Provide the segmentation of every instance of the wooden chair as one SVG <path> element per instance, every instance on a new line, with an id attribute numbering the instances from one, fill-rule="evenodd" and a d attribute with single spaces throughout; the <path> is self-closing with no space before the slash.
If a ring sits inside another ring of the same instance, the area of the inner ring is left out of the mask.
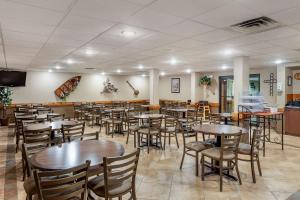
<path id="1" fill-rule="evenodd" d="M 254 166 L 254 162 L 257 162 L 258 172 L 259 170 L 259 175 L 262 176 L 262 173 L 260 165 L 259 154 L 260 146 L 260 142 L 262 139 L 262 130 L 260 129 L 254 129 L 253 132 L 252 140 L 251 144 L 244 143 L 240 143 L 239 145 L 238 152 L 239 155 L 249 156 L 251 158 L 247 159 L 239 157 L 238 156 L 238 160 L 250 162 L 251 164 L 251 168 L 253 183 L 256 183 L 255 171 Z"/>
<path id="2" fill-rule="evenodd" d="M 99 140 L 99 133 L 97 130 L 96 132 L 86 133 L 85 133 L 82 135 L 72 135 L 74 136 L 69 135 L 68 138 L 68 142 L 70 142 L 76 140 Z"/>
<path id="3" fill-rule="evenodd" d="M 221 137 L 221 146 L 208 149 L 205 150 L 201 152 L 202 156 L 201 155 L 202 173 L 201 177 L 203 181 L 204 179 L 205 157 L 209 158 L 212 160 L 217 162 L 218 164 L 212 166 L 215 170 L 215 168 L 219 169 L 220 181 L 220 190 L 222 193 L 223 187 L 223 172 L 226 171 L 229 173 L 230 170 L 236 169 L 236 171 L 238 178 L 240 184 L 242 184 L 239 172 L 238 165 L 238 148 L 242 132 L 239 133 L 231 134 L 229 135 L 231 136 L 223 134 L 222 135 L 217 137 Z M 227 162 L 227 166 L 223 166 L 223 162 Z"/>
<path id="4" fill-rule="evenodd" d="M 41 107 L 37 108 L 37 111 L 38 115 L 52 113 L 53 112 L 51 108 L 49 107 Z"/>
<path id="5" fill-rule="evenodd" d="M 209 113 L 209 123 L 212 124 L 221 124 L 221 119 L 220 114 L 216 113 Z"/>
<path id="6" fill-rule="evenodd" d="M 125 115 L 125 111 L 123 110 L 117 111 L 113 110 L 111 113 L 111 114 L 110 118 L 106 120 L 106 133 L 109 134 L 109 132 L 112 136 L 113 137 L 115 132 L 117 132 L 117 131 L 121 133 L 122 132 L 124 136 L 123 127 L 123 126 Z"/>
<path id="7" fill-rule="evenodd" d="M 71 125 L 62 125 L 62 128 L 63 140 L 65 143 L 68 139 L 68 137 L 73 137 L 75 138 L 83 135 L 85 130 L 85 122 L 80 122 L 82 123 L 79 123 L 75 125 L 69 126 Z"/>
<path id="8" fill-rule="evenodd" d="M 150 146 L 150 142 L 152 142 L 152 140 L 155 136 L 156 142 L 156 146 L 158 146 L 158 141 L 162 149 L 161 131 L 162 117 L 154 117 L 156 118 L 151 118 L 147 119 L 147 123 L 148 125 L 146 127 L 140 128 L 139 129 L 137 133 L 138 133 L 138 146 L 140 146 L 140 140 L 144 138 L 145 135 L 146 137 L 147 147 L 147 151 L 149 154 Z"/>
<path id="9" fill-rule="evenodd" d="M 134 148 L 136 148 L 136 142 L 137 132 L 139 128 L 139 119 L 133 117 L 134 113 L 135 112 L 127 112 L 126 116 L 127 130 L 128 134 L 127 135 L 126 144 L 128 144 L 130 134 L 131 135 L 133 135 L 134 139 Z"/>
<path id="10" fill-rule="evenodd" d="M 65 119 L 65 115 L 63 114 L 59 114 L 61 115 L 47 115 L 47 120 L 51 122 L 56 121 L 60 121 Z"/>
<path id="11" fill-rule="evenodd" d="M 162 131 L 164 139 L 164 148 L 165 150 L 166 141 L 168 137 L 169 146 L 171 143 L 171 138 L 175 138 L 178 149 L 179 147 L 179 146 L 177 134 L 178 131 L 177 126 L 177 122 L 176 118 L 172 116 L 166 115 L 164 119 L 164 125 L 162 127 Z"/>
<path id="12" fill-rule="evenodd" d="M 86 163 L 72 168 L 62 170 L 54 171 L 40 171 L 34 170 L 34 177 L 39 199 L 42 200 L 68 200 L 72 199 L 85 200 L 87 199 L 87 186 L 88 178 L 87 173 L 90 165 L 90 161 L 86 161 Z"/>
<path id="13" fill-rule="evenodd" d="M 23 115 L 21 119 L 20 120 L 17 116 L 16 119 L 16 132 L 15 130 L 16 136 L 16 153 L 18 152 L 19 148 L 20 139 L 21 140 L 23 140 L 23 122 L 21 121 L 26 120 L 35 120 L 36 118 L 36 116 L 34 115 Z"/>
<path id="14" fill-rule="evenodd" d="M 136 196 L 135 181 L 138 162 L 139 158 L 140 151 L 138 148 L 135 152 L 128 154 L 124 156 L 116 157 L 104 157 L 103 160 L 104 174 L 96 177 L 92 179 L 88 182 L 88 186 L 89 190 L 98 196 L 104 198 L 107 200 L 114 198 L 122 199 L 122 195 L 123 196 L 128 193 L 132 193 L 131 194 L 129 199 L 137 200 Z M 94 199 L 90 193 L 89 194 L 90 199 Z"/>
<path id="15" fill-rule="evenodd" d="M 203 141 L 198 141 L 198 137 L 197 132 L 193 131 L 192 129 L 188 129 L 185 127 L 184 127 L 182 123 L 178 123 L 180 132 L 182 133 L 183 139 L 183 153 L 181 162 L 180 167 L 181 170 L 183 165 L 185 155 L 188 155 L 196 158 L 195 167 L 195 173 L 197 177 L 199 174 L 199 155 L 201 152 L 209 147 L 202 142 Z"/>
<path id="16" fill-rule="evenodd" d="M 82 120 L 83 116 L 83 107 L 82 103 L 74 103 L 73 108 L 74 106 L 74 119 Z"/>

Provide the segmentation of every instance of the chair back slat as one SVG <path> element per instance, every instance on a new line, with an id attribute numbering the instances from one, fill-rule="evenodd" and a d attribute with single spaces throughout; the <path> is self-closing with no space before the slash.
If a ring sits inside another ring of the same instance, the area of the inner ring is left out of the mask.
<path id="1" fill-rule="evenodd" d="M 80 122 L 82 123 L 79 123 L 75 125 L 69 126 L 71 125 L 62 125 L 62 129 L 64 140 L 65 142 L 68 138 L 69 137 L 80 137 L 84 134 L 85 128 L 85 122 Z"/>

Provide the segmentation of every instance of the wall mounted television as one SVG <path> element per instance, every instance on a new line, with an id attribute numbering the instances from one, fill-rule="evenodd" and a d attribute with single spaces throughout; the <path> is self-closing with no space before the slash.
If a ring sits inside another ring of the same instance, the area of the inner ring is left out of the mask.
<path id="1" fill-rule="evenodd" d="M 16 87 L 25 86 L 26 82 L 26 72 L 18 71 L 0 71 L 0 88 L 1 86 Z"/>

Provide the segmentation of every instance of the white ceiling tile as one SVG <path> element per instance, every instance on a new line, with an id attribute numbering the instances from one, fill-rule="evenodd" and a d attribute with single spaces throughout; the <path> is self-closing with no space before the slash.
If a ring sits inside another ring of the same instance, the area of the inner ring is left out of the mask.
<path id="1" fill-rule="evenodd" d="M 147 5 L 157 0 L 125 0 L 132 3 L 134 3 L 143 5 Z"/>
<path id="2" fill-rule="evenodd" d="M 177 24 L 167 27 L 161 29 L 162 32 L 167 33 L 171 35 L 176 35 L 186 37 L 190 37 L 198 34 L 207 32 L 212 30 L 215 29 L 211 27 L 206 25 L 200 24 L 200 23 L 189 20 L 187 20 Z"/>
<path id="3" fill-rule="evenodd" d="M 212 43 L 220 42 L 226 40 L 234 38 L 240 36 L 242 36 L 243 35 L 237 32 L 229 31 L 227 30 L 217 29 L 206 33 L 201 34 L 197 36 L 193 37 L 193 39 L 205 42 Z"/>
<path id="4" fill-rule="evenodd" d="M 205 13 L 194 18 L 196 21 L 213 26 L 221 28 L 230 26 L 231 25 L 242 22 L 246 20 L 249 20 L 253 18 L 260 17 L 260 13 L 253 11 L 248 8 L 237 3 L 230 3 L 220 7 L 219 7 L 211 11 Z"/>
<path id="5" fill-rule="evenodd" d="M 11 41 L 16 40 L 17 41 L 19 40 L 29 42 L 35 42 L 42 43 L 46 41 L 47 40 L 47 36 L 38 35 L 29 33 L 17 32 L 18 31 L 3 30 L 3 33 L 4 41 L 9 40 L 7 41 Z"/>
<path id="6" fill-rule="evenodd" d="M 210 1 L 204 0 L 160 0 L 153 2 L 150 7 L 156 10 L 167 13 L 172 14 L 172 15 L 181 17 L 188 18 L 195 16 L 196 16 L 202 13 L 221 6 L 229 2 L 231 2 L 231 0 L 208 0 Z"/>
<path id="7" fill-rule="evenodd" d="M 24 5 L 29 5 L 46 9 L 58 11 L 63 12 L 65 12 L 74 0 L 38 0 L 10 0 L 17 3 L 26 4 Z"/>
<path id="8" fill-rule="evenodd" d="M 285 25 L 290 25 L 300 23 L 300 11 L 299 13 L 300 7 L 298 7 L 300 6 L 289 9 L 270 15 L 271 18 Z"/>
<path id="9" fill-rule="evenodd" d="M 71 12 L 71 14 L 79 15 L 88 17 L 92 17 L 105 20 L 116 21 L 118 22 L 124 20 L 141 8 L 139 5 L 122 0 L 79 0 L 74 7 Z"/>
<path id="10" fill-rule="evenodd" d="M 156 30 L 160 30 L 172 25 L 176 24 L 184 20 L 182 19 L 184 18 L 177 17 L 167 14 L 153 10 L 154 9 L 145 8 L 134 15 L 130 17 L 127 20 L 123 21 L 127 24 L 138 26 L 142 27 Z"/>
<path id="11" fill-rule="evenodd" d="M 250 37 L 253 37 L 254 39 L 262 41 L 267 40 L 271 40 L 279 38 L 287 37 L 291 37 L 300 34 L 300 31 L 298 31 L 294 29 L 287 27 L 280 27 L 275 29 L 274 29 L 263 32 L 253 34 L 252 33 Z"/>
<path id="12" fill-rule="evenodd" d="M 0 1 L 0 15 L 1 21 L 3 21 L 7 19 L 16 19 L 14 20 L 22 19 L 28 21 L 30 21 L 35 24 L 41 24 L 53 26 L 57 25 L 64 15 L 63 13 L 52 11 L 46 9 L 42 9 L 37 7 L 29 6 L 9 1 Z"/>
<path id="13" fill-rule="evenodd" d="M 269 14 L 281 11 L 287 9 L 295 7 L 300 5 L 300 1 L 298 0 L 250 0 L 252 1 L 246 0 L 235 0 L 238 2 L 254 10 L 258 11 L 263 14 Z"/>

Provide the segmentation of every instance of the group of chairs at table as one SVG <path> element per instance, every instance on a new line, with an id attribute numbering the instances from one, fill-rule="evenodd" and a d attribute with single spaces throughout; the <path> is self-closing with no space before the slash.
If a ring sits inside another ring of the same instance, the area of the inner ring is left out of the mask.
<path id="1" fill-rule="evenodd" d="M 86 122 L 90 125 L 98 124 L 101 128 L 105 127 L 105 133 L 114 136 L 114 134 L 128 132 L 127 137 L 126 144 L 132 136 L 133 138 L 134 147 L 141 147 L 144 143 L 149 154 L 150 147 L 165 149 L 166 143 L 171 143 L 171 138 L 175 139 L 176 145 L 179 149 L 178 135 L 181 134 L 183 139 L 183 154 L 180 169 L 182 169 L 185 155 L 196 157 L 196 174 L 198 177 L 200 152 L 202 156 L 200 160 L 202 171 L 202 179 L 204 180 L 204 170 L 207 165 L 213 170 L 218 170 L 220 177 L 220 191 L 222 191 L 223 175 L 224 170 L 228 173 L 235 168 L 241 185 L 241 180 L 238 169 L 238 160 L 247 160 L 239 158 L 239 154 L 250 156 L 248 160 L 251 164 L 253 182 L 256 182 L 254 166 L 255 160 L 258 164 L 259 174 L 261 175 L 259 159 L 259 149 L 261 134 L 261 129 L 254 130 L 250 144 L 244 143 L 240 143 L 242 133 L 236 133 L 229 136 L 220 136 L 221 145 L 217 146 L 217 136 L 214 137 L 209 134 L 202 133 L 202 140 L 198 140 L 198 131 L 193 128 L 203 123 L 203 117 L 197 108 L 162 108 L 159 114 L 154 114 L 146 110 L 141 106 L 137 106 L 132 108 L 124 107 L 115 107 L 99 105 L 74 105 L 74 117 L 76 120 L 74 124 L 62 123 L 60 129 L 53 129 L 51 126 L 33 130 L 27 129 L 30 125 L 41 123 L 51 125 L 51 123 L 60 122 L 64 120 L 64 115 L 54 114 L 50 108 L 39 105 L 28 108 L 20 107 L 16 109 L 15 115 L 17 144 L 17 151 L 19 146 L 19 141 L 23 141 L 22 150 L 23 177 L 25 181 L 24 187 L 29 199 L 34 195 L 38 195 L 40 199 L 51 199 L 51 188 L 59 194 L 75 195 L 75 191 L 70 188 L 70 182 L 76 182 L 76 187 L 83 189 L 79 191 L 85 197 L 87 188 L 95 194 L 104 198 L 120 197 L 124 194 L 130 192 L 132 199 L 136 199 L 134 182 L 139 154 L 139 149 L 131 154 L 117 158 L 106 158 L 103 164 L 104 170 L 101 176 L 92 179 L 88 178 L 88 174 L 89 160 L 83 166 L 77 166 L 71 169 L 53 172 L 32 171 L 32 167 L 30 163 L 30 157 L 36 153 L 53 145 L 80 139 L 81 140 L 99 139 L 99 132 L 85 133 L 85 126 Z M 114 166 L 110 164 L 121 161 L 126 160 L 120 167 L 125 167 L 126 171 L 112 172 L 109 166 Z M 219 114 L 209 114 L 208 124 L 221 124 L 222 120 Z M 66 185 L 64 191 L 57 189 L 62 185 Z M 65 178 L 64 176 L 73 173 L 72 178 Z M 114 184 L 108 184 L 111 176 Z M 223 162 L 227 163 L 227 167 L 223 167 Z M 210 158 L 210 163 L 204 158 Z M 80 175 L 74 175 L 79 172 Z"/>

